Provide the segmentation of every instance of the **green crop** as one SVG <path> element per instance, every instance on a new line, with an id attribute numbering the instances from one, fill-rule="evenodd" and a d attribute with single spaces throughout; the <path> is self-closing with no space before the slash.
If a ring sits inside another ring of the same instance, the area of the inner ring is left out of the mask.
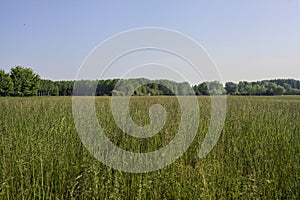
<path id="1" fill-rule="evenodd" d="M 84 147 L 76 131 L 72 114 L 72 97 L 0 98 L 0 199 L 300 199 L 300 97 L 284 97 L 228 97 L 226 120 L 220 139 L 212 151 L 204 159 L 199 159 L 198 154 L 210 122 L 210 97 L 199 97 L 200 119 L 198 134 L 187 152 L 172 164 L 157 171 L 140 174 L 125 173 L 111 168 L 96 160 Z M 110 109 L 110 97 L 96 97 L 96 103 L 97 117 L 107 136 L 114 144 L 126 150 L 134 152 L 151 152 L 164 146 L 170 142 L 176 133 L 180 124 L 180 108 L 176 97 L 133 97 L 130 102 L 130 110 L 132 118 L 138 125 L 142 126 L 150 123 L 149 112 L 149 106 L 159 103 L 164 106 L 167 112 L 167 122 L 161 131 L 151 138 L 139 139 L 130 136 L 123 133 L 121 128 L 116 125 Z"/>

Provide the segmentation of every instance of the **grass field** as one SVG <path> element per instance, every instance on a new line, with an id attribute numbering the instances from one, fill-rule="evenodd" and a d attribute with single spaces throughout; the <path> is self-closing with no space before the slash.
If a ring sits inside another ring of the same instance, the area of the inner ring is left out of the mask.
<path id="1" fill-rule="evenodd" d="M 199 159 L 198 155 L 201 143 L 207 131 L 210 121 L 210 99 L 206 97 L 199 97 L 199 103 L 201 115 L 198 135 L 186 153 L 172 164 L 160 170 L 142 174 L 134 174 L 117 171 L 106 166 L 95 159 L 83 146 L 76 131 L 72 114 L 72 97 L 0 98 L 0 199 L 300 199 L 300 97 L 284 96 L 286 97 L 227 97 L 227 112 L 225 124 L 220 140 L 208 156 L 203 159 Z M 168 113 L 167 122 L 162 131 L 152 138 L 143 140 L 124 135 L 114 122 L 110 109 L 110 97 L 100 97 L 95 100 L 99 122 L 113 143 L 129 151 L 138 152 L 150 152 L 162 147 L 171 141 L 179 126 L 180 120 L 179 104 L 175 97 L 134 97 L 131 101 L 131 112 L 133 120 L 141 126 L 149 123 L 148 109 L 152 104 L 157 103 L 164 105 Z"/>

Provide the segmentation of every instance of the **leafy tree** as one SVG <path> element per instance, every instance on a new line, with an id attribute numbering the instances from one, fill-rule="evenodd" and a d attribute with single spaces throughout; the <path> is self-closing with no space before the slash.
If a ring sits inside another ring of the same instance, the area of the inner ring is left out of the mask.
<path id="1" fill-rule="evenodd" d="M 71 96 L 73 94 L 73 90 L 74 82 L 76 81 L 58 81 L 54 83 L 56 84 L 55 85 L 58 87 L 60 97 L 61 96 Z"/>
<path id="2" fill-rule="evenodd" d="M 113 91 L 115 87 L 119 81 L 119 79 L 108 79 L 106 80 L 102 80 L 98 81 L 96 92 L 96 95 L 101 96 L 111 96 Z"/>
<path id="3" fill-rule="evenodd" d="M 89 80 L 79 80 L 81 81 L 77 81 L 73 84 L 76 85 L 76 91 L 72 91 L 74 92 L 76 92 L 71 95 L 86 96 L 93 96 L 95 95 L 95 91 L 97 86 L 97 81 Z"/>
<path id="4" fill-rule="evenodd" d="M 234 94 L 238 94 L 238 85 L 235 83 L 231 82 L 227 82 L 225 85 L 225 89 L 227 94 L 233 95 Z"/>
<path id="5" fill-rule="evenodd" d="M 131 94 L 140 96 L 145 95 L 191 95 L 195 93 L 197 95 L 218 95 L 227 93 L 233 95 L 300 95 L 300 81 L 292 79 L 279 79 L 258 81 L 254 82 L 240 81 L 239 83 L 227 82 L 224 87 L 219 81 L 203 82 L 197 85 L 194 85 L 192 91 L 189 83 L 185 82 L 178 83 L 170 80 L 150 80 L 143 78 L 139 78 L 137 79 L 117 79 L 99 80 L 95 81 L 87 80 L 76 81 L 76 85 L 79 90 L 75 95 L 94 95 L 96 87 L 96 95 L 101 96 L 116 94 L 121 95 L 127 95 Z M 69 96 L 73 94 L 73 88 L 75 81 L 63 81 L 40 80 L 39 75 L 35 74 L 32 69 L 18 66 L 11 69 L 10 75 L 6 74 L 3 70 L 0 70 L 0 96 L 6 96 L 10 95 L 19 96 L 46 95 L 52 95 Z"/>
<path id="6" fill-rule="evenodd" d="M 246 81 L 240 81 L 238 84 L 238 90 L 239 94 L 244 95 L 250 95 L 252 92 L 252 84 Z"/>
<path id="7" fill-rule="evenodd" d="M 276 84 L 272 82 L 268 82 L 267 85 L 267 90 L 266 94 L 269 95 L 275 95 L 275 90 L 277 87 L 277 85 Z"/>
<path id="8" fill-rule="evenodd" d="M 300 95 L 300 89 L 293 88 L 288 91 L 287 92 L 286 94 L 291 95 Z"/>
<path id="9" fill-rule="evenodd" d="M 55 96 L 59 95 L 59 89 L 56 83 L 50 80 L 41 80 L 40 84 L 40 88 L 38 92 L 38 95 L 41 96 Z"/>
<path id="10" fill-rule="evenodd" d="M 218 81 L 211 81 L 213 82 L 209 82 L 208 85 L 210 95 L 221 95 L 226 93 L 226 91 L 223 86 L 222 83 L 221 83 Z"/>
<path id="11" fill-rule="evenodd" d="M 192 91 L 192 89 L 189 84 L 190 83 L 184 82 L 182 83 L 178 83 L 178 88 L 177 86 L 178 90 L 177 93 L 179 95 L 193 95 L 194 91 Z"/>
<path id="12" fill-rule="evenodd" d="M 10 76 L 8 75 L 10 74 L 5 73 L 5 71 L 4 70 L 0 70 L 0 96 L 9 96 L 14 93 L 13 92 L 14 86 L 13 88 L 13 83 Z"/>
<path id="13" fill-rule="evenodd" d="M 198 90 L 201 95 L 209 95 L 208 83 L 206 82 L 201 83 L 198 87 Z"/>
<path id="14" fill-rule="evenodd" d="M 283 85 L 282 85 L 286 91 L 287 90 L 288 90 L 292 89 L 291 85 L 287 84 L 288 83 L 283 83 Z"/>
<path id="15" fill-rule="evenodd" d="M 252 88 L 254 96 L 255 95 L 265 95 L 267 90 L 263 85 L 255 84 L 254 84 Z"/>
<path id="16" fill-rule="evenodd" d="M 283 95 L 285 91 L 284 87 L 283 87 L 279 85 L 274 89 L 274 95 Z"/>
<path id="17" fill-rule="evenodd" d="M 28 68 L 26 68 L 19 66 L 17 66 L 11 69 L 11 71 L 10 76 L 14 84 L 14 96 L 30 96 L 37 95 L 38 90 L 40 86 L 40 77 L 38 74 L 34 73 L 32 69 Z"/>

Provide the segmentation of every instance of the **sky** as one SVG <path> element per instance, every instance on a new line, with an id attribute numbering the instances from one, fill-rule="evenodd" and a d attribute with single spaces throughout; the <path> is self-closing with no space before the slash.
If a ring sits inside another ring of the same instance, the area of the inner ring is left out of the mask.
<path id="1" fill-rule="evenodd" d="M 145 27 L 158 27 L 170 29 L 183 33 L 192 38 L 204 47 L 218 68 L 224 82 L 245 80 L 249 81 L 278 78 L 291 78 L 300 79 L 300 0 L 260 0 L 242 1 L 238 0 L 218 1 L 214 0 L 210 1 L 194 0 L 187 1 L 165 0 L 137 1 L 139 0 L 118 1 L 114 0 L 108 1 L 38 1 L 28 0 L 24 1 L 8 0 L 0 0 L 0 68 L 8 72 L 10 68 L 19 65 L 26 67 L 30 67 L 43 78 L 55 80 L 74 80 L 80 67 L 91 51 L 100 43 L 112 36 L 127 30 Z M 116 66 L 112 71 L 116 74 L 123 72 L 122 66 Z M 145 52 L 143 56 L 148 56 Z"/>

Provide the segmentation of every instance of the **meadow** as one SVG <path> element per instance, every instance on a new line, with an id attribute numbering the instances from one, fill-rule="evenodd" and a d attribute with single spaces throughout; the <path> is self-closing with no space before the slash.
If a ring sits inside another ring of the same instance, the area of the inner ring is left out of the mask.
<path id="1" fill-rule="evenodd" d="M 0 98 L 0 199 L 300 199 L 300 96 L 258 97 L 248 97 L 228 96 L 227 101 L 227 111 L 225 124 L 220 139 L 212 151 L 204 159 L 199 159 L 198 154 L 210 122 L 210 97 L 198 97 L 200 112 L 200 123 L 197 135 L 187 152 L 172 164 L 159 170 L 142 174 L 127 173 L 112 169 L 98 161 L 86 150 L 77 134 L 72 115 L 72 97 L 56 97 Z M 126 150 L 136 152 L 149 152 L 160 148 L 169 143 L 178 129 L 180 122 L 180 108 L 176 97 L 132 97 L 130 104 L 131 114 L 134 121 L 140 125 L 146 125 L 150 119 L 148 113 L 150 105 L 158 103 L 164 106 L 167 112 L 167 122 L 161 131 L 150 139 L 139 139 L 123 134 L 121 129 L 115 123 L 110 108 L 110 97 L 96 97 L 96 104 L 97 116 L 101 125 L 112 142 Z"/>

